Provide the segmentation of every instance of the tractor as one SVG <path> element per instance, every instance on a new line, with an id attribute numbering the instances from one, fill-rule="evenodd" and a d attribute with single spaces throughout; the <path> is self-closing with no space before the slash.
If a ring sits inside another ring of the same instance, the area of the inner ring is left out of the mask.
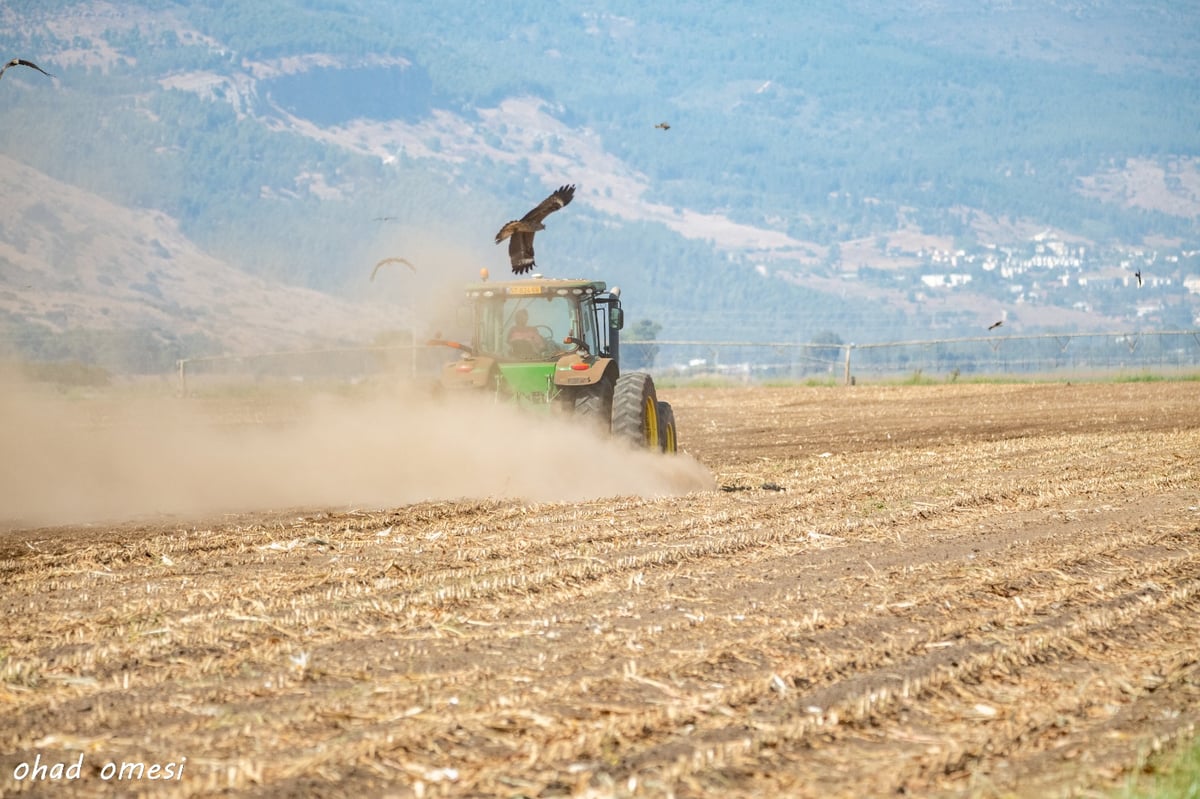
<path id="1" fill-rule="evenodd" d="M 597 280 L 546 278 L 539 274 L 509 281 L 489 282 L 486 269 L 481 271 L 481 282 L 466 285 L 466 299 L 471 311 L 472 336 L 469 344 L 442 340 L 431 342 L 460 350 L 459 359 L 444 366 L 438 384 L 443 391 L 471 391 L 490 394 L 497 400 L 573 417 L 637 446 L 673 453 L 677 451 L 676 425 L 671 405 L 658 399 L 651 375 L 638 371 L 623 373 L 620 368 L 620 333 L 624 320 L 619 289 Z"/>

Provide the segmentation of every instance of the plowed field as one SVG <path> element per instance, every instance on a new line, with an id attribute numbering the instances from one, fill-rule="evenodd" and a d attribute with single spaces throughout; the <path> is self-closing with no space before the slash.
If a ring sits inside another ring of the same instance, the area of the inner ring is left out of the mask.
<path id="1" fill-rule="evenodd" d="M 1155 749 L 1193 739 L 1200 704 L 1200 387 L 1181 383 L 662 390 L 675 407 L 684 462 L 711 471 L 712 489 L 531 501 L 488 490 L 478 499 L 182 517 L 144 516 L 134 521 L 1 532 L 0 792 L 54 795 L 525 796 L 709 796 L 1053 795 L 1112 786 Z"/>

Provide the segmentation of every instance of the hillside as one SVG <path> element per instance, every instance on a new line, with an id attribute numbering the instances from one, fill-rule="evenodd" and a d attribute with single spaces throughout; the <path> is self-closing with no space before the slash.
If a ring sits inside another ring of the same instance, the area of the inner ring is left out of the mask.
<path id="1" fill-rule="evenodd" d="M 0 9 L 0 39 L 6 51 L 35 56 L 56 78 L 10 70 L 0 88 L 0 152 L 19 165 L 128 209 L 155 211 L 208 258 L 259 278 L 358 300 L 369 297 L 362 267 L 387 254 L 421 252 L 447 281 L 507 265 L 492 233 L 563 182 L 579 184 L 577 199 L 538 239 L 539 265 L 550 274 L 599 275 L 625 288 L 634 318 L 655 318 L 668 338 L 808 339 L 827 331 L 860 341 L 974 333 L 999 312 L 1033 330 L 1192 326 L 1200 312 L 1200 297 L 1184 284 L 1199 276 L 1200 50 L 1188 33 L 1200 26 L 1200 11 L 1167 3 L 927 3 L 900 16 L 881 1 L 782 13 L 761 1 L 704 15 L 612 1 L 586 10 L 540 2 L 515 9 L 453 2 L 403 9 L 379 0 L 344 3 L 112 3 L 64 1 Z M 0 282 L 13 292 L 34 253 L 14 243 L 48 236 L 38 218 L 8 219 Z M 1142 265 L 1156 279 L 1136 301 L 1121 292 Z M 1045 247 L 1073 249 L 1080 257 L 1045 265 Z M 20 313 L 21 324 L 39 320 L 36 302 Z M 392 295 L 403 304 L 422 305 L 422 297 Z"/>
<path id="2" fill-rule="evenodd" d="M 137 370 L 170 368 L 177 357 L 233 352 L 241 353 L 365 342 L 382 331 L 400 327 L 412 319 L 412 309 L 385 302 L 351 302 L 309 289 L 285 285 L 240 271 L 207 254 L 181 234 L 176 223 L 158 211 L 129 209 L 45 176 L 0 155 L 0 190 L 6 198 L 7 218 L 0 227 L 0 259 L 4 264 L 4 285 L 0 289 L 0 317 L 7 325 L 6 343 L 30 355 L 54 358 L 72 354 Z"/>

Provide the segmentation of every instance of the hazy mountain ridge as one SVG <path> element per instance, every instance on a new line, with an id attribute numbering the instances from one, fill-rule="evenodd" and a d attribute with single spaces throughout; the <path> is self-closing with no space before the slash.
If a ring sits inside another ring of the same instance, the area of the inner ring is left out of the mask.
<path id="1" fill-rule="evenodd" d="M 459 244 L 453 274 L 504 269 L 504 254 L 489 242 L 493 230 L 563 181 L 580 184 L 577 200 L 538 241 L 539 261 L 560 273 L 597 275 L 623 284 L 640 315 L 665 321 L 664 336 L 775 337 L 833 330 L 860 340 L 914 334 L 943 308 L 954 309 L 948 329 L 971 329 L 1013 300 L 1012 285 L 980 278 L 935 291 L 921 282 L 945 256 L 999 247 L 1036 249 L 1032 236 L 1049 230 L 1064 243 L 1080 239 L 1106 260 L 1045 278 L 1051 282 L 1117 267 L 1134 248 L 1195 249 L 1197 145 L 1182 134 L 1198 112 L 1176 77 L 1195 77 L 1198 57 L 1185 32 L 1198 13 L 1163 3 L 923 3 L 904 15 L 869 0 L 782 17 L 752 3 L 740 14 L 693 21 L 685 9 L 649 9 L 619 1 L 582 9 L 547 4 L 507 10 L 451 2 L 413 10 L 365 0 L 338 5 L 189 4 L 60 3 L 0 12 L 10 50 L 43 45 L 58 77 L 50 92 L 22 76 L 3 85 L 15 124 L 33 129 L 87 97 L 116 143 L 91 142 L 84 150 L 99 172 L 72 163 L 74 144 L 60 126 L 38 146 L 9 134 L 0 141 L 14 159 L 128 204 L 163 209 L 203 251 L 265 277 L 344 293 L 362 280 L 362 264 L 385 253 L 370 219 L 393 217 L 392 242 L 443 234 Z M 1093 309 L 1022 315 L 1029 324 L 1110 327 L 1145 315 Z M 1193 266 L 1185 257 L 1156 290 L 1181 309 L 1195 302 L 1182 287 Z M 1087 120 L 1068 97 L 1088 87 L 1101 91 Z M 1047 295 L 1051 308 L 1090 304 L 1074 291 Z M 1180 94 L 1170 111 L 1153 90 Z M 870 315 L 854 310 L 864 300 L 882 304 Z M 1161 131 L 1145 133 L 1157 114 Z"/>
<path id="2" fill-rule="evenodd" d="M 179 232 L 176 222 L 157 211 L 139 211 L 120 207 L 0 156 L 0 190 L 7 198 L 8 217 L 0 226 L 0 263 L 4 263 L 4 284 L 0 291 L 0 315 L 26 322 L 9 332 L 25 339 L 11 342 L 26 349 L 57 333 L 83 329 L 97 335 L 124 329 L 144 330 L 174 344 L 179 356 L 255 352 L 278 348 L 363 343 L 380 331 L 401 326 L 404 316 L 396 305 L 356 304 L 308 289 L 279 285 L 238 270 L 204 253 Z"/>

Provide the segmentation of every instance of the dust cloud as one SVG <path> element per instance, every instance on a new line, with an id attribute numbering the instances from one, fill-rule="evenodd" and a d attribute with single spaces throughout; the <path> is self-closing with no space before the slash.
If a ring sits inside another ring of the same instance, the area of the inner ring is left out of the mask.
<path id="1" fill-rule="evenodd" d="M 574 501 L 611 496 L 665 496 L 713 488 L 709 469 L 684 453 L 671 457 L 635 450 L 583 428 L 566 417 L 552 417 L 499 404 L 457 398 L 434 401 L 427 393 L 393 387 L 350 397 L 328 394 L 283 400 L 255 396 L 202 400 L 165 396 L 68 398 L 0 375 L 0 529 L 128 520 L 162 515 L 195 516 L 218 513 L 313 507 L 387 508 L 420 501 L 471 498 L 521 498 L 532 501 Z"/>

